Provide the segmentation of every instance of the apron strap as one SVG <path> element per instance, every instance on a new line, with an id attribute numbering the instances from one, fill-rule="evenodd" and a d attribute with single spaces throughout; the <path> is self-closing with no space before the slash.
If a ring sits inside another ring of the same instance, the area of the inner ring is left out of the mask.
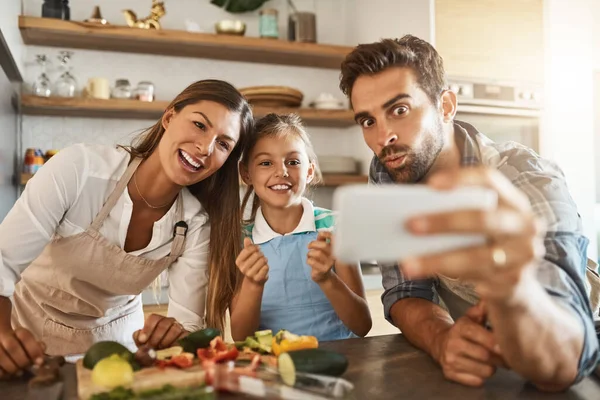
<path id="1" fill-rule="evenodd" d="M 184 220 L 183 205 L 183 196 L 181 192 L 178 196 L 177 201 L 176 209 L 177 219 L 178 222 L 175 224 L 173 233 L 174 237 L 171 248 L 170 255 L 177 258 L 183 254 L 184 250 L 188 226 Z"/>
<path id="2" fill-rule="evenodd" d="M 142 161 L 142 158 L 138 157 L 133 160 L 127 168 L 125 172 L 119 180 L 115 188 L 92 223 L 91 228 L 96 231 L 98 231 L 124 191 L 135 171 Z"/>

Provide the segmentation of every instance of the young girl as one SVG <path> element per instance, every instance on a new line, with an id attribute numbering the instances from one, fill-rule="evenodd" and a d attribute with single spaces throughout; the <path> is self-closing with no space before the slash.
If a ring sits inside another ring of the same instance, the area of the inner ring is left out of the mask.
<path id="1" fill-rule="evenodd" d="M 235 263 L 243 276 L 231 305 L 231 322 L 232 338 L 241 340 L 259 330 L 270 329 L 276 332 L 281 329 L 303 335 L 314 335 L 320 340 L 333 340 L 366 335 L 372 324 L 358 265 L 343 265 L 332 257 L 331 242 L 334 219 L 331 211 L 315 207 L 303 196 L 308 185 L 318 182 L 320 175 L 312 146 L 298 116 L 294 114 L 284 115 L 269 114 L 257 122 L 256 131 L 245 150 L 240 166 L 240 173 L 248 188 L 241 208 L 245 210 L 251 192 L 255 193 L 250 221 L 246 221 L 244 246 Z"/>

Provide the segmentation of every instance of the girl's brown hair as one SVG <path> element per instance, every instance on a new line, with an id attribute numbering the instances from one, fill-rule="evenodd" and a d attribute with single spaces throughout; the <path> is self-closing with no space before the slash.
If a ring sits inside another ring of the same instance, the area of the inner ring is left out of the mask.
<path id="1" fill-rule="evenodd" d="M 302 140 L 306 148 L 309 160 L 314 166 L 314 175 L 313 179 L 308 185 L 313 186 L 318 185 L 322 180 L 322 175 L 319 168 L 317 157 L 311 142 L 309 136 L 304 127 L 301 119 L 298 115 L 293 113 L 287 114 L 280 114 L 270 113 L 256 121 L 255 128 L 255 133 L 249 138 L 240 163 L 248 171 L 251 154 L 259 140 L 266 137 L 289 137 L 289 135 L 294 135 Z M 244 224 L 249 224 L 253 222 L 260 204 L 260 200 L 257 196 L 253 196 L 253 200 L 250 219 L 244 220 Z M 252 185 L 248 185 L 241 206 L 241 210 L 242 216 L 246 209 L 248 202 L 254 191 Z"/>
<path id="2" fill-rule="evenodd" d="M 224 165 L 208 178 L 188 187 L 190 191 L 200 202 L 208 214 L 211 225 L 209 252 L 209 277 L 206 307 L 206 325 L 223 330 L 225 323 L 225 314 L 233 297 L 237 276 L 235 260 L 241 249 L 239 237 L 241 233 L 241 216 L 239 206 L 239 198 L 240 192 L 238 172 L 238 162 L 249 135 L 253 132 L 253 119 L 251 110 L 245 98 L 229 83 L 218 80 L 202 80 L 192 84 L 182 91 L 167 107 L 167 111 L 173 109 L 176 113 L 189 105 L 204 101 L 211 101 L 223 105 L 231 112 L 240 115 L 240 138 Z M 157 147 L 165 131 L 161 118 L 150 128 L 140 135 L 132 146 L 126 149 L 135 157 L 147 158 Z"/>

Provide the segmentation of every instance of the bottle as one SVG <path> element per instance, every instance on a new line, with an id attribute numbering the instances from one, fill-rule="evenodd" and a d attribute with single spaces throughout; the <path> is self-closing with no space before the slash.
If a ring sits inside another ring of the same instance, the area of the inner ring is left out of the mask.
<path id="1" fill-rule="evenodd" d="M 259 12 L 260 18 L 259 23 L 259 27 L 260 37 L 265 38 L 271 38 L 278 39 L 278 11 L 275 9 L 264 9 Z"/>
<path id="2" fill-rule="evenodd" d="M 28 148 L 25 153 L 23 165 L 23 173 L 28 174 L 33 174 L 34 172 L 35 166 L 34 168 L 35 162 L 35 149 L 29 148 Z"/>

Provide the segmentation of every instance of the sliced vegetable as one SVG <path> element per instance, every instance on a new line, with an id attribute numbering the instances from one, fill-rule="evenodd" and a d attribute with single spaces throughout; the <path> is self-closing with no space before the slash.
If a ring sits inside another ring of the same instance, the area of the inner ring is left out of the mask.
<path id="1" fill-rule="evenodd" d="M 179 340 L 178 343 L 183 349 L 186 352 L 195 354 L 199 348 L 205 348 L 209 346 L 211 341 L 216 337 L 221 336 L 221 331 L 217 329 L 210 328 L 206 328 L 192 333 L 185 337 Z"/>
<path id="2" fill-rule="evenodd" d="M 174 346 L 172 347 L 156 351 L 156 359 L 159 360 L 166 360 L 172 357 L 182 354 L 184 351 L 183 347 L 179 346 Z"/>
<path id="3" fill-rule="evenodd" d="M 236 359 L 239 353 L 238 349 L 233 345 L 225 344 L 220 336 L 218 336 L 211 341 L 209 347 L 204 349 L 197 349 L 197 355 L 200 360 L 204 362 L 207 361 L 216 363 L 228 361 L 232 361 Z"/>
<path id="4" fill-rule="evenodd" d="M 273 337 L 272 330 L 261 330 L 263 331 L 259 331 L 255 332 L 255 336 L 258 342 L 263 345 L 269 347 L 271 347 L 271 345 Z"/>
<path id="5" fill-rule="evenodd" d="M 118 342 L 110 341 L 102 341 L 94 344 L 89 348 L 84 357 L 83 362 L 83 366 L 88 369 L 93 369 L 98 362 L 114 354 L 117 354 L 130 363 L 131 363 L 135 370 L 140 369 L 134 359 L 134 354 L 127 348 Z"/>
<path id="6" fill-rule="evenodd" d="M 129 362 L 115 353 L 107 358 L 103 359 L 96 363 L 92 371 L 92 381 L 94 384 L 108 388 L 114 388 L 120 386 L 126 386 L 133 382 L 133 369 Z"/>
<path id="7" fill-rule="evenodd" d="M 341 375 L 346 371 L 348 364 L 346 357 L 341 354 L 321 349 L 306 349 L 304 350 L 292 351 L 280 354 L 278 358 L 278 369 L 281 377 L 284 383 L 293 387 L 296 383 L 297 373 L 304 373 L 317 374 L 337 377 Z"/>
<path id="8" fill-rule="evenodd" d="M 92 395 L 89 400 L 188 400 L 192 399 L 197 400 L 212 400 L 216 398 L 213 388 L 207 387 L 176 388 L 171 385 L 166 385 L 159 389 L 153 389 L 135 393 L 130 389 L 126 389 L 122 387 L 118 387 L 110 391 Z"/>
<path id="9" fill-rule="evenodd" d="M 183 369 L 193 366 L 194 362 L 194 355 L 190 353 L 184 353 L 186 352 L 176 355 L 167 360 L 156 360 L 156 366 L 160 368 L 166 368 L 164 367 L 174 366 L 178 368 Z"/>
<path id="10" fill-rule="evenodd" d="M 318 341 L 316 337 L 312 336 L 302 336 L 296 335 L 284 330 L 280 330 L 272 340 L 272 350 L 274 355 L 278 356 L 283 353 L 299 350 L 308 349 L 313 349 L 318 348 Z"/>

